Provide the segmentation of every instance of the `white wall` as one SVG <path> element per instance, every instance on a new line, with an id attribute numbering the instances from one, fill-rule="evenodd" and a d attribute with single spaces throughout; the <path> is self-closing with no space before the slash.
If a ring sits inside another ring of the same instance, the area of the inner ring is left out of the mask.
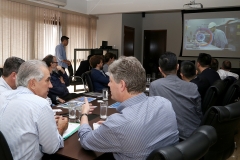
<path id="1" fill-rule="evenodd" d="M 134 55 L 137 59 L 141 61 L 142 53 L 142 49 L 141 45 L 142 41 L 142 14 L 123 14 L 123 31 L 122 35 L 124 36 L 124 26 L 126 26 L 131 27 L 135 29 L 134 46 Z M 122 37 L 122 52 L 124 48 L 123 44 L 124 38 L 125 37 Z"/>
<path id="2" fill-rule="evenodd" d="M 110 15 L 100 15 L 98 20 L 97 21 L 97 44 L 98 48 L 102 45 L 102 41 L 108 41 L 108 46 L 113 46 L 115 45 L 118 50 L 118 56 L 120 56 L 122 51 L 122 14 L 112 14 Z"/>
<path id="3" fill-rule="evenodd" d="M 169 51 L 173 52 L 178 55 L 179 55 L 181 47 L 182 31 L 182 23 L 181 12 L 173 12 L 171 13 L 156 13 L 146 14 L 144 19 L 143 17 L 143 25 L 142 30 L 143 28 L 143 33 L 144 35 L 144 30 L 167 30 L 167 46 L 166 50 Z"/>

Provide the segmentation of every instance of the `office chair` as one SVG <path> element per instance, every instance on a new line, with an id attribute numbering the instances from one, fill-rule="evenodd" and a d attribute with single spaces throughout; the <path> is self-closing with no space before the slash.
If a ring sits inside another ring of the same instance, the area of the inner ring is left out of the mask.
<path id="1" fill-rule="evenodd" d="M 240 80 L 236 80 L 238 81 L 234 81 L 236 82 L 232 84 L 227 91 L 223 99 L 222 105 L 225 105 L 236 102 L 237 101 L 238 101 L 240 90 Z"/>
<path id="2" fill-rule="evenodd" d="M 0 130 L 0 158 L 6 160 L 13 160 L 13 159 L 10 149 L 4 136 Z"/>
<path id="3" fill-rule="evenodd" d="M 76 86 L 79 85 L 84 85 L 84 84 L 83 80 L 81 76 L 76 76 L 74 75 L 72 65 L 70 65 L 69 67 L 68 65 L 69 77 L 69 84 L 74 86 L 74 92 L 80 91 L 84 91 L 81 89 L 76 89 Z"/>
<path id="4" fill-rule="evenodd" d="M 208 126 L 206 125 L 200 127 L 187 139 L 186 140 L 172 146 L 169 146 L 162 148 L 154 150 L 148 157 L 147 160 L 197 160 L 204 156 L 204 155 L 215 142 L 216 144 L 217 139 L 217 135 L 215 130 L 212 126 Z"/>
<path id="5" fill-rule="evenodd" d="M 215 128 L 216 131 L 218 136 L 217 142 L 213 145 L 205 155 L 203 160 L 214 160 L 212 159 L 221 160 L 225 160 L 231 156 L 234 151 L 235 147 L 234 137 L 236 134 L 237 129 L 240 121 L 240 102 L 236 102 L 225 106 L 214 106 L 209 109 L 205 114 L 201 123 L 201 125 L 210 125 Z"/>
<path id="6" fill-rule="evenodd" d="M 212 86 L 210 86 L 206 92 L 206 93 L 202 102 L 202 109 L 203 115 L 211 106 L 218 105 L 222 105 L 221 103 L 223 99 L 223 97 L 226 92 L 226 83 L 223 82 L 225 81 L 220 80 L 216 81 Z"/>
<path id="7" fill-rule="evenodd" d="M 82 74 L 82 78 L 84 83 L 84 87 L 86 92 L 94 92 L 93 84 L 91 78 L 91 71 L 88 71 Z"/>

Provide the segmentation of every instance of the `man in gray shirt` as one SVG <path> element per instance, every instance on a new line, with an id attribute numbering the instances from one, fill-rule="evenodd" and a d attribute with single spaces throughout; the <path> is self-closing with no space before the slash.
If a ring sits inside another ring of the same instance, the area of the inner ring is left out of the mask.
<path id="1" fill-rule="evenodd" d="M 166 52 L 165 54 L 162 54 L 159 60 L 159 69 L 162 74 L 165 77 L 152 82 L 150 85 L 149 92 L 150 96 L 161 96 L 169 100 L 172 104 L 172 106 L 176 114 L 177 121 L 178 125 L 179 135 L 182 138 L 188 138 L 199 125 L 201 121 L 202 116 L 201 105 L 201 97 L 198 91 L 198 88 L 196 84 L 184 81 L 178 78 L 177 71 L 179 66 L 177 62 L 177 58 L 175 54 L 170 52 Z"/>

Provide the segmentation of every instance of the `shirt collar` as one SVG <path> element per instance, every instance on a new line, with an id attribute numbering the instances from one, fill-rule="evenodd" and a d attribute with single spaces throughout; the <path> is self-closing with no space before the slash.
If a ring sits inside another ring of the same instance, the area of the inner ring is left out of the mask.
<path id="1" fill-rule="evenodd" d="M 141 93 L 137 95 L 126 100 L 119 105 L 121 106 L 119 106 L 115 109 L 119 112 L 120 112 L 125 108 L 133 105 L 136 104 L 136 103 L 147 99 L 147 96 L 143 93 Z"/>

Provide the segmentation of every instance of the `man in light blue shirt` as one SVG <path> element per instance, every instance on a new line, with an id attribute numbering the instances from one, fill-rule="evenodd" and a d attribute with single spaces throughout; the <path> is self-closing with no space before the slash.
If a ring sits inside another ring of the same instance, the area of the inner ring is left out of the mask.
<path id="1" fill-rule="evenodd" d="M 212 44 L 217 47 L 223 49 L 227 47 L 228 43 L 228 41 L 224 32 L 223 31 L 216 28 L 217 26 L 215 22 L 210 22 L 212 23 L 209 23 L 208 27 L 211 31 L 213 34 L 213 40 Z"/>
<path id="2" fill-rule="evenodd" d="M 10 90 L 3 93 L 0 96 L 1 105 L 0 106 L 0 129 L 5 137 L 11 151 L 13 159 L 22 160 L 30 159 L 39 160 L 43 157 L 43 153 L 52 154 L 56 152 L 60 148 L 64 146 L 64 144 L 62 136 L 63 132 L 67 129 L 68 119 L 61 117 L 55 121 L 53 112 L 46 98 L 49 90 L 52 86 L 50 79 L 50 74 L 48 69 L 45 63 L 41 61 L 36 60 L 32 60 L 23 63 L 19 68 L 18 75 L 16 80 L 16 84 L 18 88 L 15 90 Z"/>
<path id="3" fill-rule="evenodd" d="M 4 91 L 16 89 L 16 85 L 15 81 L 20 65 L 25 61 L 20 58 L 16 57 L 10 57 L 5 60 L 3 68 L 3 73 L 0 79 L 0 93 L 3 93 Z"/>
<path id="4" fill-rule="evenodd" d="M 176 117 L 170 101 L 160 96 L 152 97 L 148 97 L 143 93 L 146 88 L 146 73 L 140 62 L 134 57 L 121 57 L 119 60 L 115 61 L 109 66 L 110 80 L 109 85 L 111 92 L 111 98 L 121 103 L 117 109 L 118 113 L 113 114 L 108 117 L 106 121 L 102 123 L 98 129 L 94 130 L 89 126 L 87 115 L 90 109 L 88 102 L 86 101 L 82 108 L 81 122 L 81 126 L 78 132 L 80 138 L 80 142 L 83 148 L 99 152 L 112 152 L 115 159 L 120 160 L 124 159 L 125 160 L 145 160 L 152 151 L 160 147 L 164 147 L 175 143 L 179 141 L 178 134 Z"/>
<path id="5" fill-rule="evenodd" d="M 64 68 L 64 69 L 71 65 L 71 62 L 68 60 L 67 60 L 65 48 L 64 47 L 68 45 L 68 39 L 70 39 L 66 36 L 62 36 L 61 38 L 61 42 L 60 44 L 56 46 L 55 50 L 55 54 L 57 58 L 58 64 L 60 66 Z"/>

